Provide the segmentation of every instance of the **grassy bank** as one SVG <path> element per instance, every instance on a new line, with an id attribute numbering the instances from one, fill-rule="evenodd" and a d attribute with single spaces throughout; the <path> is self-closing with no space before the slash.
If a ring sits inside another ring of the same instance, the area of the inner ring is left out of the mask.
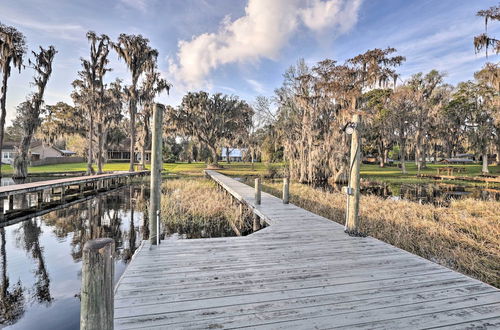
<path id="1" fill-rule="evenodd" d="M 500 208 L 500 202 L 481 201 L 468 199 L 453 201 L 450 207 L 446 208 L 400 200 L 401 201 L 388 200 L 373 196 L 362 196 L 360 204 L 361 228 L 362 232 L 405 250 L 496 286 L 500 288 L 500 218 L 497 213 Z M 345 211 L 345 194 L 330 192 L 297 183 L 293 183 L 290 188 L 291 194 L 291 202 L 310 211 L 323 216 L 344 225 Z M 280 197 L 282 185 L 278 183 L 265 182 L 263 189 L 275 195 Z"/>
<path id="2" fill-rule="evenodd" d="M 217 189 L 215 183 L 207 179 L 201 178 L 185 178 L 181 179 L 173 179 L 165 180 L 162 186 L 162 198 L 161 202 L 162 220 L 166 226 L 169 233 L 179 233 L 183 235 L 187 238 L 199 238 L 235 236 L 237 231 L 244 235 L 249 233 L 251 229 L 250 225 L 240 215 L 238 206 L 232 204 L 230 197 L 226 195 Z"/>

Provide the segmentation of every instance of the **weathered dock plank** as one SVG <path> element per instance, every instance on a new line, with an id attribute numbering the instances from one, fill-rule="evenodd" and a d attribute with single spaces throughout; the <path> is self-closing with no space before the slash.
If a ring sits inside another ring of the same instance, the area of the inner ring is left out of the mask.
<path id="1" fill-rule="evenodd" d="M 225 328 L 289 329 L 374 328 L 414 329 L 440 327 L 459 329 L 478 326 L 485 328 L 498 326 L 500 314 L 500 290 L 422 258 L 370 237 L 351 237 L 345 234 L 342 226 L 291 204 L 283 204 L 281 200 L 263 192 L 260 205 L 255 205 L 253 188 L 213 171 L 206 171 L 208 175 L 235 198 L 247 206 L 270 226 L 246 237 L 165 241 L 157 248 L 145 242 L 121 278 L 115 291 L 115 329 L 214 329 Z"/>

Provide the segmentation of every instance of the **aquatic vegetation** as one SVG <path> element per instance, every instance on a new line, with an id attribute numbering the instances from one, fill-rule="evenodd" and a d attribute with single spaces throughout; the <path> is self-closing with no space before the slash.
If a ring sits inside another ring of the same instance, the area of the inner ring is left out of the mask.
<path id="1" fill-rule="evenodd" d="M 241 216 L 239 205 L 232 203 L 231 197 L 218 190 L 215 183 L 207 179 L 198 179 L 188 178 L 186 179 L 170 179 L 163 182 L 162 189 L 163 194 L 162 196 L 161 207 L 162 221 L 166 225 L 167 234 L 172 234 L 177 233 L 182 235 L 186 238 L 200 238 L 234 236 L 239 234 L 244 235 L 251 232 L 251 227 L 250 222 L 245 221 L 249 216 Z"/>

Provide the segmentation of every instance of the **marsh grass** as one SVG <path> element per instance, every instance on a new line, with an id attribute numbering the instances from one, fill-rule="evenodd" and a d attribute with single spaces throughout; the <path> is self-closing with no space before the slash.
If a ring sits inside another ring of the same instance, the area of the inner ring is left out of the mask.
<path id="1" fill-rule="evenodd" d="M 249 234 L 252 228 L 246 217 L 240 215 L 240 210 L 238 204 L 233 204 L 230 197 L 219 191 L 213 182 L 203 178 L 180 178 L 166 180 L 162 185 L 162 199 L 161 203 L 162 215 L 162 220 L 165 224 L 169 233 L 178 233 L 183 235 L 187 238 L 202 238 L 215 237 L 236 236 L 234 228 L 243 235 Z"/>
<path id="2" fill-rule="evenodd" d="M 429 204 L 421 204 L 403 200 L 389 200 L 374 196 L 362 195 L 360 205 L 361 232 L 410 252 L 481 280 L 494 286 L 500 287 L 500 202 L 475 200 L 471 199 L 453 200 L 448 207 L 439 207 Z M 289 201 L 299 206 L 344 225 L 346 200 L 343 194 L 320 189 L 301 184 L 293 183 L 290 187 L 291 196 Z M 281 183 L 264 182 L 263 189 L 279 197 L 282 189 Z"/>

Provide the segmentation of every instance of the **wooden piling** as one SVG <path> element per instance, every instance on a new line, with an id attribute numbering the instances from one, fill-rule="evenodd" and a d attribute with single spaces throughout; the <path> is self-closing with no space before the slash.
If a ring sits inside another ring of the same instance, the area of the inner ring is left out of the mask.
<path id="1" fill-rule="evenodd" d="M 352 235 L 359 235 L 359 215 L 358 217 L 359 209 L 360 187 L 360 176 L 361 154 L 361 116 L 356 113 L 353 117 L 353 122 L 355 126 L 352 134 L 350 155 L 349 174 L 350 189 L 348 189 L 348 201 L 347 216 L 345 230 L 348 233 Z"/>
<path id="2" fill-rule="evenodd" d="M 157 219 L 160 215 L 159 214 L 161 198 L 161 183 L 162 159 L 162 129 L 164 106 L 160 104 L 155 104 L 153 111 L 153 132 L 152 143 L 150 189 L 151 193 L 150 197 L 149 218 L 149 229 L 150 231 L 149 238 L 152 245 L 157 245 L 157 237 L 159 234 L 157 226 Z"/>
<path id="3" fill-rule="evenodd" d="M 255 181 L 255 204 L 260 205 L 261 203 L 261 185 L 260 178 L 256 178 Z"/>
<path id="4" fill-rule="evenodd" d="M 80 325 L 80 329 L 84 330 L 105 329 L 113 329 L 114 313 L 114 302 L 113 289 L 114 267 L 113 254 L 115 247 L 114 240 L 109 238 L 100 238 L 95 240 L 91 240 L 86 242 L 83 249 L 82 270 L 81 302 Z"/>
<path id="5" fill-rule="evenodd" d="M 37 191 L 37 207 L 38 209 L 42 209 L 43 201 L 43 190 L 39 191 Z"/>
<path id="6" fill-rule="evenodd" d="M 284 178 L 283 183 L 283 203 L 285 204 L 289 204 L 289 178 Z"/>
<path id="7" fill-rule="evenodd" d="M 258 216 L 254 213 L 253 216 L 253 230 L 254 232 L 260 230 L 260 220 Z"/>
<path id="8" fill-rule="evenodd" d="M 14 208 L 14 195 L 9 195 L 8 198 L 8 202 L 9 206 L 8 207 L 9 211 L 12 211 Z"/>

